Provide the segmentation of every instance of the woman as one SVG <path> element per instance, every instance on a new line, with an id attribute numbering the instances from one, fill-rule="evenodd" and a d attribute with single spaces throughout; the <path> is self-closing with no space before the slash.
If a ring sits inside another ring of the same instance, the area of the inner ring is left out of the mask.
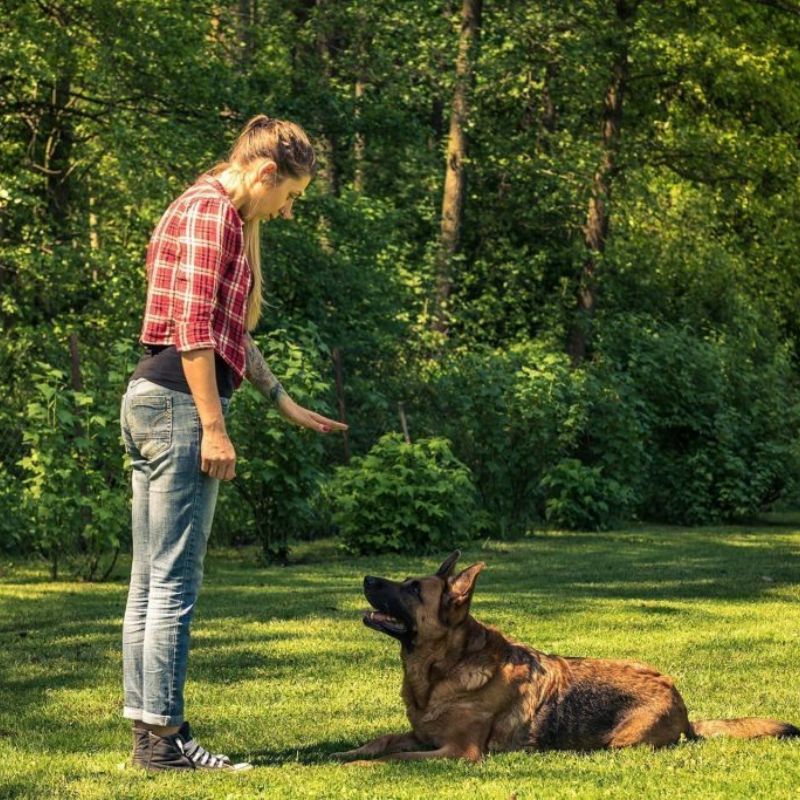
<path id="1" fill-rule="evenodd" d="M 235 478 L 236 453 L 226 431 L 225 418 L 232 393 L 245 377 L 278 406 L 283 416 L 294 423 L 323 433 L 347 427 L 295 404 L 270 371 L 249 332 L 257 326 L 263 304 L 258 225 L 279 216 L 291 220 L 293 201 L 303 193 L 315 172 L 315 153 L 304 131 L 295 124 L 258 115 L 245 125 L 225 162 L 216 165 L 170 205 L 154 231 L 147 250 L 148 294 L 140 342 L 147 348 L 133 375 L 122 402 L 121 423 L 126 449 L 133 461 L 133 555 L 131 579 L 123 629 L 124 717 L 133 720 L 134 744 L 133 763 L 151 770 L 197 769 L 234 770 L 250 768 L 248 764 L 233 765 L 226 756 L 211 754 L 194 741 L 184 715 L 183 695 L 189 646 L 189 628 L 203 573 L 203 563 L 220 481 Z"/>

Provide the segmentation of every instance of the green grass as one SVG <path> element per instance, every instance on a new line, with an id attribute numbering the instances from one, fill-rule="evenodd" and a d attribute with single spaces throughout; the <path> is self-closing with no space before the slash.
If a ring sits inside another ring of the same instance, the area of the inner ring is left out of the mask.
<path id="1" fill-rule="evenodd" d="M 211 552 L 194 627 L 186 710 L 199 738 L 215 751 L 252 759 L 258 767 L 245 775 L 149 775 L 125 766 L 130 746 L 129 724 L 120 718 L 120 628 L 126 590 L 125 564 L 117 580 L 100 586 L 51 581 L 35 566 L 6 563 L 0 573 L 0 798 L 65 798 L 490 798 L 795 798 L 800 784 L 800 741 L 711 741 L 686 743 L 656 753 L 642 747 L 620 752 L 497 755 L 476 766 L 458 762 L 397 763 L 360 768 L 333 764 L 327 756 L 385 732 L 405 730 L 397 645 L 360 624 L 362 575 L 426 574 L 438 563 L 433 558 L 345 558 L 328 542 L 298 547 L 296 566 L 264 569 L 253 566 L 251 553 Z M 674 677 L 694 719 L 760 714 L 800 724 L 800 526 L 783 525 L 689 530 L 644 527 L 601 534 L 547 532 L 517 543 L 491 543 L 466 550 L 464 559 L 486 560 L 473 607 L 474 616 L 539 649 L 569 655 L 628 658 L 649 662 Z"/>

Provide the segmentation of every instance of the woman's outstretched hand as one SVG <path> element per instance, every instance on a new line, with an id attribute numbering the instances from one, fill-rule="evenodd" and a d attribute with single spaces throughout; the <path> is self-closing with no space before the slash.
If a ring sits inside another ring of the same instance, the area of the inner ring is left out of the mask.
<path id="1" fill-rule="evenodd" d="M 322 433 L 347 430 L 348 425 L 328 418 L 299 405 L 286 395 L 279 400 L 279 410 L 285 418 L 296 425 Z"/>

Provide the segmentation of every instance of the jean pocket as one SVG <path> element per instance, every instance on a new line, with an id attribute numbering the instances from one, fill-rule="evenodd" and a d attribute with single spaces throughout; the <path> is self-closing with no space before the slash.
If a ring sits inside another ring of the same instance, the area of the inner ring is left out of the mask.
<path id="1" fill-rule="evenodd" d="M 172 438 L 172 398 L 162 395 L 141 395 L 130 398 L 127 417 L 128 427 L 132 439 L 143 458 L 150 461 L 162 454 L 170 447 Z"/>

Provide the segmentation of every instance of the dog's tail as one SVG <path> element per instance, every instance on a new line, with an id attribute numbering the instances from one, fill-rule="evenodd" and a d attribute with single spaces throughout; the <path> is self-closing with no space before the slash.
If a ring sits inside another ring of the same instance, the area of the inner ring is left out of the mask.
<path id="1" fill-rule="evenodd" d="M 749 739 L 763 737 L 776 737 L 781 738 L 800 737 L 800 729 L 791 724 L 763 718 L 739 718 L 737 719 L 705 720 L 689 723 L 691 733 L 689 738 L 709 738 L 719 736 L 725 736 L 743 739 Z"/>

